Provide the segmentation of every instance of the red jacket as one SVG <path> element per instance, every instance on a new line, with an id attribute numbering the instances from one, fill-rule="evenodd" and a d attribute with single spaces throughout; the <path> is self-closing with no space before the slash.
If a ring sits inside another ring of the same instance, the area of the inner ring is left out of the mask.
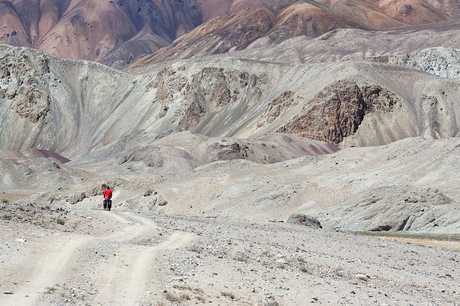
<path id="1" fill-rule="evenodd" d="M 107 198 L 111 199 L 112 197 L 112 191 L 110 189 L 106 189 L 104 192 L 103 196 L 105 197 L 103 198 Z"/>

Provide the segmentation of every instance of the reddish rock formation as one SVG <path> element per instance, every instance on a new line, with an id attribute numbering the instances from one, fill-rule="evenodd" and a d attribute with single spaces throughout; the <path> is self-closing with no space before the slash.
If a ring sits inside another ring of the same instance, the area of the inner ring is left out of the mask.
<path id="1" fill-rule="evenodd" d="M 338 81 L 332 85 L 328 86 L 322 90 L 307 104 L 302 108 L 302 113 L 278 130 L 278 132 L 297 134 L 305 137 L 323 141 L 336 145 L 340 144 L 344 138 L 355 134 L 365 115 L 372 112 L 380 111 L 385 113 L 391 111 L 395 108 L 400 106 L 401 102 L 399 97 L 378 85 L 366 86 L 359 86 L 353 82 L 345 81 Z"/>

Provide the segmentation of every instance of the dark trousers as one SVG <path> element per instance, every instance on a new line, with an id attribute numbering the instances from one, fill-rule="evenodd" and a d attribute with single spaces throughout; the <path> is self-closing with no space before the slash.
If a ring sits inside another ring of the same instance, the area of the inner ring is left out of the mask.
<path id="1" fill-rule="evenodd" d="M 112 204 L 112 200 L 110 199 L 104 199 L 103 206 L 104 210 L 106 210 L 106 209 L 110 211 L 111 209 Z"/>

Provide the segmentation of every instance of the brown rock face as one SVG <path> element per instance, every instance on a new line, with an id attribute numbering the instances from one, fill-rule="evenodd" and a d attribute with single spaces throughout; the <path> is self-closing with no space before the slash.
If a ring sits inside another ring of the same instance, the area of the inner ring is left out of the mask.
<path id="1" fill-rule="evenodd" d="M 394 94 L 378 85 L 366 86 L 361 87 L 352 82 L 346 81 L 339 81 L 320 91 L 307 105 L 303 107 L 302 114 L 297 116 L 287 124 L 280 128 L 278 132 L 297 134 L 306 137 L 327 142 L 336 145 L 342 142 L 344 138 L 355 134 L 365 115 L 372 112 L 390 112 L 394 108 L 401 105 L 400 99 Z"/>
<path id="2" fill-rule="evenodd" d="M 395 0 L 391 0 L 380 4 L 379 7 L 383 12 L 386 15 L 400 22 L 407 24 L 411 24 L 415 25 L 433 23 L 443 21 L 447 19 L 445 15 L 436 10 L 428 3 L 424 1 L 416 0 L 403 1 Z"/>
<path id="3" fill-rule="evenodd" d="M 161 50 L 149 57 L 143 59 L 129 69 L 136 70 L 136 65 L 144 66 L 168 60 L 185 59 L 210 54 L 221 54 L 227 52 L 231 49 L 242 50 L 253 41 L 266 35 L 272 27 L 275 20 L 275 15 L 269 10 L 263 7 L 257 7 L 248 9 L 216 18 L 197 28 L 189 34 L 183 36 L 168 47 Z"/>
<path id="4" fill-rule="evenodd" d="M 340 81 L 327 87 L 317 94 L 308 105 L 303 110 L 305 113 L 278 130 L 278 132 L 291 133 L 300 135 L 314 139 L 326 141 L 333 144 L 337 144 L 341 142 L 343 138 L 354 134 L 362 120 L 363 121 L 365 105 L 362 93 L 356 84 Z M 311 108 L 307 107 L 311 105 Z"/>
<path id="5" fill-rule="evenodd" d="M 299 1 L 279 11 L 277 15 L 276 22 L 268 35 L 271 41 L 279 43 L 291 38 L 299 36 L 306 36 L 312 38 L 317 37 L 331 30 L 338 28 L 364 28 L 368 26 L 356 22 L 351 18 L 342 15 L 338 12 L 321 7 L 316 6 L 309 3 L 305 3 Z"/>

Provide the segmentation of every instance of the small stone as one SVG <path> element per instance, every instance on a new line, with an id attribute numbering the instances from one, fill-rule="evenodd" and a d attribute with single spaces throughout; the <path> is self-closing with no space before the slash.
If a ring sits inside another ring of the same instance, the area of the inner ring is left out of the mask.
<path id="1" fill-rule="evenodd" d="M 342 270 L 340 270 L 336 272 L 337 275 L 341 277 L 344 277 L 346 274 L 346 272 Z"/>
<path id="2" fill-rule="evenodd" d="M 11 295 L 14 293 L 11 291 L 4 291 L 3 294 L 7 295 Z"/>
<path id="3" fill-rule="evenodd" d="M 360 274 L 358 274 L 354 277 L 364 281 L 368 281 L 369 279 L 370 278 L 366 275 Z"/>

